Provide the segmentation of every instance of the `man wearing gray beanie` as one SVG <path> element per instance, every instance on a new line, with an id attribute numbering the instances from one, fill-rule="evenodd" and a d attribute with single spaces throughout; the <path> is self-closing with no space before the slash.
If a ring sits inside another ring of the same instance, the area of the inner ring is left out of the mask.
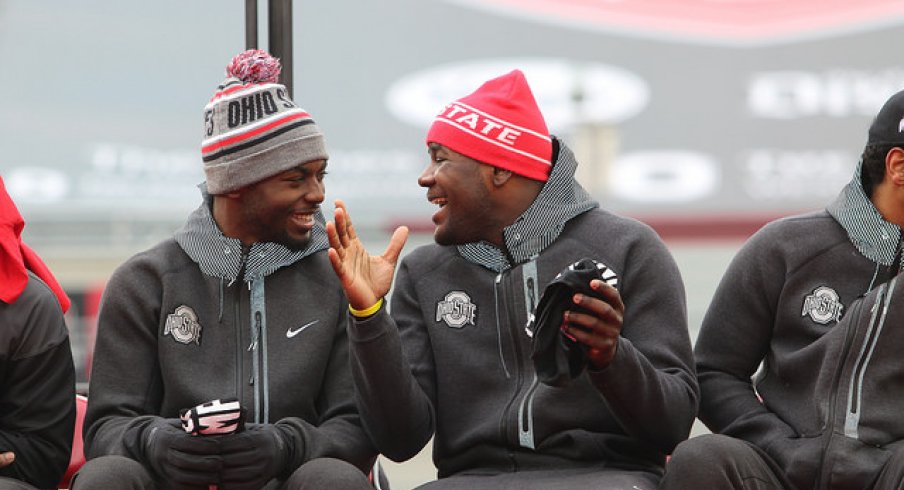
<path id="1" fill-rule="evenodd" d="M 278 83 L 279 62 L 261 50 L 250 50 L 236 56 L 227 68 L 227 77 L 205 107 L 201 150 L 206 182 L 200 186 L 204 202 L 173 237 L 131 258 L 114 272 L 105 291 L 100 312 L 85 426 L 85 451 L 89 461 L 75 477 L 72 488 L 204 488 L 232 489 L 371 488 L 367 475 L 377 456 L 360 424 L 350 376 L 346 332 L 347 299 L 330 266 L 321 207 L 328 156 L 322 135 L 310 114 L 295 104 L 284 86 Z"/>

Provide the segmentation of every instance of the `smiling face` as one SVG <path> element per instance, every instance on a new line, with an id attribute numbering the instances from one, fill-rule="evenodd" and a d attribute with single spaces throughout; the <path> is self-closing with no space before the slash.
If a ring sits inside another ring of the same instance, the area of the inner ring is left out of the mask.
<path id="1" fill-rule="evenodd" d="M 427 146 L 431 161 L 418 179 L 418 185 L 427 188 L 427 199 L 440 208 L 432 217 L 435 226 L 434 238 L 437 243 L 443 245 L 456 245 L 475 242 L 483 240 L 500 245 L 503 226 L 499 224 L 495 215 L 491 192 L 493 168 L 436 143 L 431 143 Z"/>
<path id="2" fill-rule="evenodd" d="M 324 160 L 316 160 L 302 164 L 295 168 L 278 174 L 239 190 L 241 205 L 241 215 L 237 237 L 246 245 L 257 242 L 272 242 L 281 244 L 292 250 L 302 250 L 308 245 L 315 222 L 314 217 L 324 198 L 325 187 L 323 181 L 328 163 Z"/>

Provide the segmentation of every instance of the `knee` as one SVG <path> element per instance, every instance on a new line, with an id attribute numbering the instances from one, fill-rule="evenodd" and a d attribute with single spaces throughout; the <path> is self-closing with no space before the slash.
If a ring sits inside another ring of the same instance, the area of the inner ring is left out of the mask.
<path id="1" fill-rule="evenodd" d="M 285 490 L 319 489 L 323 488 L 362 489 L 372 488 L 366 475 L 360 469 L 349 463 L 335 458 L 318 458 L 304 464 L 294 471 L 286 482 Z"/>
<path id="2" fill-rule="evenodd" d="M 672 454 L 667 466 L 667 471 L 674 473 L 688 473 L 709 472 L 711 468 L 722 466 L 724 462 L 731 460 L 733 454 L 735 454 L 744 443 L 731 437 L 715 434 L 706 434 L 691 438 L 680 443 Z"/>
<path id="3" fill-rule="evenodd" d="M 104 456 L 88 460 L 73 477 L 71 488 L 75 490 L 83 490 L 112 488 L 133 490 L 154 488 L 152 478 L 145 468 L 138 461 L 122 456 Z"/>

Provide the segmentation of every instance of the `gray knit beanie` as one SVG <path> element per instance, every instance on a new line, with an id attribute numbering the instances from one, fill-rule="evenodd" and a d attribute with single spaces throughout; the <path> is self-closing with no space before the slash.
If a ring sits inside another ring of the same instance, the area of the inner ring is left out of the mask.
<path id="1" fill-rule="evenodd" d="M 323 135 L 308 112 L 297 106 L 290 98 L 286 88 L 277 82 L 281 68 L 278 60 L 262 50 L 248 50 L 234 57 L 226 70 L 227 77 L 210 100 L 204 110 L 204 133 L 201 150 L 208 191 L 212 194 L 223 194 L 257 182 L 310 161 L 328 159 Z"/>

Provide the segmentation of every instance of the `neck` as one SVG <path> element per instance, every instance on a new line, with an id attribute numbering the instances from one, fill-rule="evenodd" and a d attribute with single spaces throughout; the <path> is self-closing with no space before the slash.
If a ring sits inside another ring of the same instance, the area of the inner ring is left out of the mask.
<path id="1" fill-rule="evenodd" d="M 878 211 L 885 220 L 898 226 L 904 229 L 904 191 L 898 188 L 891 183 L 886 178 L 883 182 L 874 188 L 871 200 Z"/>
<path id="2" fill-rule="evenodd" d="M 215 223 L 223 234 L 226 237 L 238 239 L 242 242 L 243 248 L 247 250 L 253 244 L 244 239 L 235 217 L 240 215 L 235 207 L 238 204 L 228 196 L 214 195 L 212 197 L 211 214 Z"/>

